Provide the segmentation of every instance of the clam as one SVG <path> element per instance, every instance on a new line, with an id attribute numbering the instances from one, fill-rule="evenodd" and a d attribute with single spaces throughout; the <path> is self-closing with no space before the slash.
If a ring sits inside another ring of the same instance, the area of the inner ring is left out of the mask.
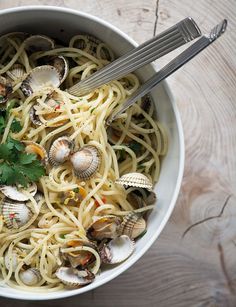
<path id="1" fill-rule="evenodd" d="M 30 219 L 32 215 L 32 213 L 29 208 L 24 204 L 26 203 L 18 203 L 14 204 L 9 202 L 3 201 L 0 206 L 0 211 L 3 216 L 4 220 L 6 224 L 7 228 L 11 229 L 12 228 L 17 229 L 25 225 Z"/>
<path id="2" fill-rule="evenodd" d="M 151 191 L 149 191 L 146 189 L 140 188 L 138 188 L 132 191 L 127 195 L 127 199 L 130 204 L 136 209 L 142 208 L 155 203 L 157 198 L 155 192 Z"/>
<path id="3" fill-rule="evenodd" d="M 130 237 L 132 239 L 134 239 L 142 235 L 146 230 L 146 222 L 140 215 L 132 212 L 130 213 L 124 217 L 122 222 L 119 226 L 118 230 L 117 230 L 119 235 L 126 235 Z"/>
<path id="4" fill-rule="evenodd" d="M 95 258 L 94 254 L 89 251 L 85 250 L 77 250 L 77 251 L 65 253 L 64 251 L 62 254 L 64 259 L 69 261 L 71 266 L 74 268 L 78 267 L 82 269 L 84 269 L 95 260 Z M 75 239 L 67 242 L 67 246 L 72 247 L 81 247 L 86 246 L 95 249 L 97 248 L 95 244 L 89 241 L 87 241 L 80 239 Z"/>
<path id="5" fill-rule="evenodd" d="M 50 163 L 54 166 L 56 166 L 63 163 L 68 159 L 70 155 L 72 150 L 73 150 L 74 144 L 68 137 L 64 136 L 61 137 L 56 139 L 52 144 L 49 151 L 49 159 Z"/>
<path id="6" fill-rule="evenodd" d="M 24 40 L 24 45 L 26 50 L 32 52 L 32 53 L 38 51 L 47 51 L 52 49 L 56 46 L 55 45 L 54 41 L 50 38 L 44 35 L 33 35 Z"/>
<path id="7" fill-rule="evenodd" d="M 131 173 L 129 173 L 122 176 L 115 181 L 115 183 L 122 185 L 125 187 L 132 187 L 130 186 L 136 187 L 145 188 L 148 190 L 152 190 L 152 183 L 149 179 L 148 177 L 141 173 L 135 172 Z"/>
<path id="8" fill-rule="evenodd" d="M 7 80 L 7 79 L 1 76 L 0 77 L 0 105 L 6 103 L 10 94 L 11 94 L 13 89 L 12 90 L 12 86 Z"/>
<path id="9" fill-rule="evenodd" d="M 15 63 L 17 64 L 14 64 L 8 72 L 8 75 L 11 79 L 16 80 L 22 79 L 26 72 L 24 66 L 21 64 Z"/>
<path id="10" fill-rule="evenodd" d="M 98 56 L 97 52 L 98 46 L 99 44 L 103 44 L 99 39 L 90 35 L 84 35 L 77 39 L 76 42 L 75 47 L 84 51 L 96 57 Z M 101 48 L 100 52 L 101 58 L 106 60 L 111 61 L 113 57 L 109 49 L 107 49 L 105 45 L 103 45 Z"/>
<path id="11" fill-rule="evenodd" d="M 74 172 L 77 177 L 82 180 L 87 180 L 91 178 L 99 168 L 101 160 L 100 158 L 100 154 L 98 150 L 95 146 L 90 145 L 86 145 L 70 156 L 70 160 L 72 164 Z"/>
<path id="12" fill-rule="evenodd" d="M 24 189 L 18 189 L 14 186 L 1 185 L 0 187 L 0 191 L 8 198 L 12 200 L 15 200 L 20 202 L 23 201 L 23 202 L 28 200 L 30 198 L 25 194 L 21 192 L 24 191 L 29 193 L 33 196 L 36 194 L 37 190 L 37 185 L 34 183 L 32 183 L 28 188 Z"/>
<path id="13" fill-rule="evenodd" d="M 65 80 L 68 74 L 69 70 L 69 66 L 68 62 L 66 58 L 60 55 L 61 56 L 56 56 L 44 57 L 40 59 L 40 63 L 43 63 L 43 65 L 50 65 L 56 68 L 58 71 L 61 77 L 61 83 Z"/>
<path id="14" fill-rule="evenodd" d="M 93 273 L 86 269 L 84 270 L 79 270 L 69 267 L 60 267 L 56 272 L 55 274 L 60 281 L 61 279 L 61 282 L 70 287 L 74 288 L 86 285 L 90 283 L 94 280 L 95 276 Z"/>
<path id="15" fill-rule="evenodd" d="M 38 126 L 42 125 L 42 122 L 40 120 L 38 115 L 36 115 L 36 111 L 33 105 L 30 110 L 29 115 L 31 121 L 34 125 Z"/>
<path id="16" fill-rule="evenodd" d="M 42 65 L 44 66 L 39 66 L 31 70 L 31 71 L 21 84 L 21 89 L 26 96 L 30 96 L 32 93 L 37 92 L 41 90 L 45 87 L 59 87 L 59 86 L 61 82 L 61 77 L 58 71 L 55 67 L 47 65 Z"/>
<path id="17" fill-rule="evenodd" d="M 14 250 L 10 256 L 8 251 L 7 253 L 6 251 L 6 254 L 4 256 L 4 261 L 6 269 L 8 270 L 12 269 L 12 272 L 16 272 L 15 271 L 18 265 L 18 255 Z"/>
<path id="18" fill-rule="evenodd" d="M 24 141 L 22 142 L 25 146 L 25 151 L 30 154 L 34 154 L 45 164 L 46 164 L 48 160 L 48 156 L 46 151 L 43 146 L 40 145 L 32 141 Z"/>
<path id="19" fill-rule="evenodd" d="M 133 253 L 134 249 L 134 241 L 131 239 L 126 235 L 123 235 L 111 240 L 108 244 L 104 244 L 102 248 L 101 248 L 99 252 L 101 259 L 103 263 L 112 264 L 116 264 L 124 261 L 125 260 Z"/>
<path id="20" fill-rule="evenodd" d="M 42 278 L 40 273 L 38 269 L 34 268 L 29 268 L 29 269 L 22 271 L 19 273 L 19 277 L 22 282 L 26 285 L 29 286 L 33 286 L 37 284 L 41 281 Z"/>
<path id="21" fill-rule="evenodd" d="M 109 216 L 104 216 L 99 218 L 88 227 L 87 234 L 88 238 L 92 239 L 93 240 L 102 240 L 108 238 L 114 238 L 118 236 L 117 230 L 121 222 L 120 218 L 115 216 L 111 216 L 107 215 Z"/>

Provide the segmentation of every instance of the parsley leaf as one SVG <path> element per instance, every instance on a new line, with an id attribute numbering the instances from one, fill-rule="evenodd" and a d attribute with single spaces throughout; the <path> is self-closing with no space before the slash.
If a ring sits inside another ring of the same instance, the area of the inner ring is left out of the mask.
<path id="1" fill-rule="evenodd" d="M 10 129 L 13 133 L 21 131 L 22 127 L 20 121 L 19 121 L 16 119 L 14 119 L 11 125 L 11 128 Z"/>
<path id="2" fill-rule="evenodd" d="M 6 143 L 0 145 L 0 159 L 4 160 L 0 165 L 0 184 L 15 185 L 19 184 L 23 186 L 27 186 L 31 182 L 38 181 L 41 176 L 45 175 L 45 170 L 43 166 L 35 154 L 25 152 L 25 146 L 20 142 L 11 138 L 8 138 Z"/>

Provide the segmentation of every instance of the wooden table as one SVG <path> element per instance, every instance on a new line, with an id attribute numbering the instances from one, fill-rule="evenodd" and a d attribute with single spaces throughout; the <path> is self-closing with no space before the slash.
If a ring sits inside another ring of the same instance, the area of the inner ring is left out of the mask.
<path id="1" fill-rule="evenodd" d="M 120 306 L 155 306 L 162 307 L 218 306 L 236 306 L 236 100 L 236 0 L 159 0 L 9 0 L 0 0 L 0 9 L 16 6 L 38 4 L 63 6 L 87 12 L 100 17 L 118 27 L 140 43 L 144 41 L 188 15 L 195 19 L 203 31 L 208 31 L 223 18 L 227 18 L 229 22 L 228 29 L 224 36 L 183 68 L 168 79 L 169 84 L 178 104 L 184 128 L 186 149 L 186 158 L 184 178 L 180 194 L 174 211 L 162 234 L 149 251 L 131 268 L 113 281 L 91 292 L 65 300 L 42 302 L 17 302 L 12 300 L 0 299 L 1 306 L 66 306 Z M 159 67 L 175 55 L 172 54 L 158 61 Z"/>

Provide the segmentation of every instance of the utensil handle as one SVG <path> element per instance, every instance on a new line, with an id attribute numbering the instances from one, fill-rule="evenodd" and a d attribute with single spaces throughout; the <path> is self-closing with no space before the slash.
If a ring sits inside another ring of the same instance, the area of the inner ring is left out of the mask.
<path id="1" fill-rule="evenodd" d="M 223 21 L 214 27 L 211 31 L 209 35 L 204 35 L 189 47 L 165 66 L 161 70 L 155 74 L 142 85 L 141 85 L 139 89 L 135 91 L 135 93 L 125 102 L 120 110 L 109 118 L 108 117 L 107 123 L 108 125 L 128 108 L 136 102 L 138 98 L 142 97 L 146 94 L 154 87 L 159 83 L 177 70 L 194 57 L 213 42 L 225 32 L 227 25 L 227 21 L 225 18 Z"/>
<path id="2" fill-rule="evenodd" d="M 188 42 L 201 35 L 201 32 L 194 20 L 190 17 L 188 17 L 179 22 L 175 25 L 130 51 L 111 63 L 96 72 L 96 73 L 77 83 L 68 89 L 68 92 L 74 95 L 83 95 L 91 90 L 111 81 L 119 78 L 137 69 L 170 52 L 180 46 Z"/>

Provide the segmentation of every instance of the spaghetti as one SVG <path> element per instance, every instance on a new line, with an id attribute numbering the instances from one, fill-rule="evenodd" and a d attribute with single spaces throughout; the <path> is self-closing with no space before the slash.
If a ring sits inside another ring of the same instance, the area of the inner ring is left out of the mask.
<path id="1" fill-rule="evenodd" d="M 28 196 L 27 204 L 32 213 L 28 222 L 18 228 L 9 228 L 4 222 L 4 218 L 0 215 L 0 269 L 2 276 L 1 285 L 6 284 L 12 287 L 29 291 L 59 291 L 65 286 L 55 274 L 56 270 L 68 260 L 62 257 L 62 253 L 77 254 L 82 251 L 88 259 L 87 269 L 94 275 L 98 273 L 102 262 L 99 249 L 90 244 L 77 244 L 76 242 L 88 241 L 88 227 L 103 216 L 115 216 L 121 219 L 131 212 L 142 212 L 152 208 L 152 204 L 137 208 L 128 196 L 136 189 L 132 187 L 126 189 L 115 181 L 123 175 L 135 172 L 142 173 L 154 184 L 158 179 L 160 168 L 160 157 L 167 153 L 167 139 L 162 125 L 154 119 L 154 107 L 149 97 L 139 101 L 109 127 L 105 127 L 105 121 L 111 113 L 116 108 L 139 87 L 139 81 L 134 73 L 105 85 L 82 97 L 71 96 L 66 90 L 77 82 L 87 77 L 114 59 L 114 55 L 108 46 L 94 38 L 84 35 L 78 35 L 71 38 L 68 47 L 57 46 L 49 50 L 37 50 L 38 39 L 34 46 L 26 45 L 25 34 L 13 33 L 0 38 L 0 55 L 0 74 L 12 83 L 13 90 L 8 99 L 6 107 L 13 98 L 17 104 L 11 109 L 6 127 L 1 139 L 2 144 L 6 141 L 9 135 L 14 139 L 23 142 L 34 142 L 49 152 L 54 141 L 65 136 L 74 144 L 73 152 L 88 145 L 95 147 L 99 153 L 100 166 L 92 177 L 87 180 L 78 179 L 69 160 L 57 165 L 46 163 L 46 174 L 36 183 L 38 192 L 35 197 L 24 189 L 20 190 Z M 22 83 L 35 67 L 50 64 L 55 57 L 63 57 L 69 67 L 65 79 L 58 88 L 48 84 L 39 90 L 34 91 L 27 97 L 22 90 Z M 22 274 L 30 268 L 39 275 L 32 283 L 25 281 Z M 20 121 L 22 127 L 19 132 L 11 132 L 10 127 L 14 120 Z M 6 199 L 1 194 L 1 203 Z"/>

